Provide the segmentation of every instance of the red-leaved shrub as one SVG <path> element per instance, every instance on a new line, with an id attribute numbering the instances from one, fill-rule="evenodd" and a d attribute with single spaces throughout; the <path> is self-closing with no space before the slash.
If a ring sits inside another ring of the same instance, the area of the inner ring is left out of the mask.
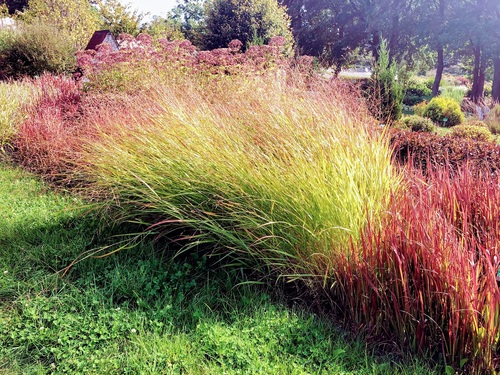
<path id="1" fill-rule="evenodd" d="M 490 142 L 483 142 L 470 139 L 466 139 L 454 137 L 442 136 L 430 133 L 404 132 L 396 131 L 391 134 L 391 143 L 393 147 L 393 152 L 395 160 L 401 165 L 405 165 L 410 161 L 417 167 L 425 171 L 432 170 L 436 170 L 444 167 L 449 168 L 451 173 L 468 164 L 471 171 L 475 173 L 492 174 L 499 174 L 500 170 L 500 146 Z"/>

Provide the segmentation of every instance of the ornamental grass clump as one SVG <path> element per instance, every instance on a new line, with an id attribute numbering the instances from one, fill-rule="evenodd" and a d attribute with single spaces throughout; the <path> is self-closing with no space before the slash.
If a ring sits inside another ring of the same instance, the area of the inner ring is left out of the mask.
<path id="1" fill-rule="evenodd" d="M 24 112 L 23 107 L 29 104 L 34 94 L 34 87 L 27 81 L 16 81 L 0 83 L 0 151 L 4 149 L 8 143 L 9 145 L 18 129 L 18 125 L 26 115 Z"/>
<path id="2" fill-rule="evenodd" d="M 159 237 L 178 227 L 189 230 L 191 243 L 201 243 L 234 255 L 240 260 L 253 260 L 253 265 L 281 275 L 292 274 L 324 275 L 330 273 L 339 253 L 346 251 L 351 240 L 358 241 L 360 232 L 370 219 L 375 224 L 384 211 L 387 197 L 398 184 L 398 176 L 393 172 L 386 140 L 372 130 L 370 117 L 360 106 L 362 99 L 346 92 L 347 87 L 318 81 L 313 92 L 304 87 L 284 85 L 271 77 L 259 76 L 252 79 L 246 77 L 223 80 L 207 92 L 194 78 L 176 86 L 158 86 L 129 109 L 130 120 L 117 122 L 110 116 L 105 120 L 101 117 L 99 140 L 89 144 L 84 169 L 93 184 L 92 190 L 101 190 L 115 198 L 111 202 L 121 220 L 145 223 Z M 158 110 L 147 113 L 150 102 L 154 102 Z"/>

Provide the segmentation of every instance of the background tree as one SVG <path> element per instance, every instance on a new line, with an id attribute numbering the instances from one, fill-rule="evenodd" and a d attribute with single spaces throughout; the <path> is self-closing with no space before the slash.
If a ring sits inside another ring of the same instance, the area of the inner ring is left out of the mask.
<path id="1" fill-rule="evenodd" d="M 101 21 L 98 12 L 87 0 L 29 0 L 28 7 L 21 15 L 22 19 L 28 23 L 33 23 L 40 22 L 46 24 L 51 24 L 57 28 L 68 33 L 70 39 L 76 46 L 81 47 L 85 46 L 95 30 L 100 29 Z"/>
<path id="2" fill-rule="evenodd" d="M 0 5 L 5 4 L 7 7 L 10 15 L 17 13 L 15 12 L 22 12 L 24 8 L 28 6 L 28 0 L 0 0 Z"/>
<path id="3" fill-rule="evenodd" d="M 247 47 L 251 44 L 258 44 L 267 43 L 272 36 L 282 36 L 287 40 L 286 47 L 291 49 L 293 42 L 293 37 L 289 27 L 290 20 L 286 13 L 284 7 L 280 6 L 276 0 L 215 0 L 207 4 L 205 23 L 205 34 L 203 38 L 205 48 L 210 49 L 218 48 L 227 46 L 232 39 L 239 39 L 243 44 L 243 48 Z"/>
<path id="4" fill-rule="evenodd" d="M 145 32 L 153 37 L 158 38 L 165 38 L 168 40 L 179 40 L 184 39 L 184 35 L 181 30 L 180 25 L 168 17 L 166 18 L 155 16 L 152 20 L 145 25 L 144 30 Z"/>
<path id="5" fill-rule="evenodd" d="M 352 6 L 352 4 L 345 1 L 334 2 L 326 0 L 302 0 L 300 7 L 300 23 L 296 20 L 294 34 L 297 41 L 300 53 L 308 54 L 319 57 L 323 64 L 335 66 L 335 74 L 339 73 L 342 66 L 348 61 L 350 54 L 366 40 L 366 25 L 362 16 L 357 8 Z M 294 6 L 299 6 L 296 2 Z"/>
<path id="6" fill-rule="evenodd" d="M 496 103 L 500 103 L 500 28 L 496 27 L 495 32 L 494 44 L 492 45 L 493 53 L 493 61 L 494 75 L 492 85 L 492 98 Z M 500 25 L 500 2 L 494 10 L 494 21 L 496 25 Z"/>
<path id="7" fill-rule="evenodd" d="M 169 14 L 168 19 L 172 21 L 180 30 L 186 39 L 190 40 L 195 45 L 201 47 L 203 42 L 204 23 L 206 3 L 206 0 L 177 0 L 177 5 L 173 8 Z"/>
<path id="8" fill-rule="evenodd" d="M 120 34 L 125 33 L 135 36 L 139 34 L 141 30 L 141 23 L 145 16 L 146 15 L 135 10 L 131 10 L 129 5 L 124 5 L 118 0 L 97 0 L 96 3 L 99 14 L 102 19 L 103 24 L 106 29 L 108 29 L 116 36 Z"/>

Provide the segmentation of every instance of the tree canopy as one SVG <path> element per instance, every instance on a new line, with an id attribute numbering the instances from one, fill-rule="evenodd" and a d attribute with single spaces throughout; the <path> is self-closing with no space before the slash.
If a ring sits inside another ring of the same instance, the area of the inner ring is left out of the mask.
<path id="1" fill-rule="evenodd" d="M 290 20 L 286 13 L 286 9 L 278 4 L 276 0 L 215 0 L 207 4 L 205 24 L 204 46 L 209 49 L 225 47 L 234 39 L 239 39 L 243 44 L 244 48 L 251 44 L 258 44 L 267 43 L 271 37 L 278 36 L 284 37 L 287 41 L 286 46 L 291 48 L 293 41 L 293 37 L 289 27 Z"/>

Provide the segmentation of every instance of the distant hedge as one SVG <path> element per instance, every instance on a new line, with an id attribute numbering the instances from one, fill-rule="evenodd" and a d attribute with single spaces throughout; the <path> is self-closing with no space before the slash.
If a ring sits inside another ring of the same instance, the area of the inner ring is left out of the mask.
<path id="1" fill-rule="evenodd" d="M 475 140 L 446 136 L 441 136 L 431 133 L 397 131 L 393 130 L 390 141 L 393 148 L 393 156 L 395 161 L 401 165 L 405 165 L 410 162 L 417 167 L 421 168 L 425 173 L 428 169 L 434 170 L 438 167 L 447 166 L 452 170 L 466 166 L 480 173 L 495 174 L 500 175 L 500 146 L 490 142 L 483 142 Z"/>

